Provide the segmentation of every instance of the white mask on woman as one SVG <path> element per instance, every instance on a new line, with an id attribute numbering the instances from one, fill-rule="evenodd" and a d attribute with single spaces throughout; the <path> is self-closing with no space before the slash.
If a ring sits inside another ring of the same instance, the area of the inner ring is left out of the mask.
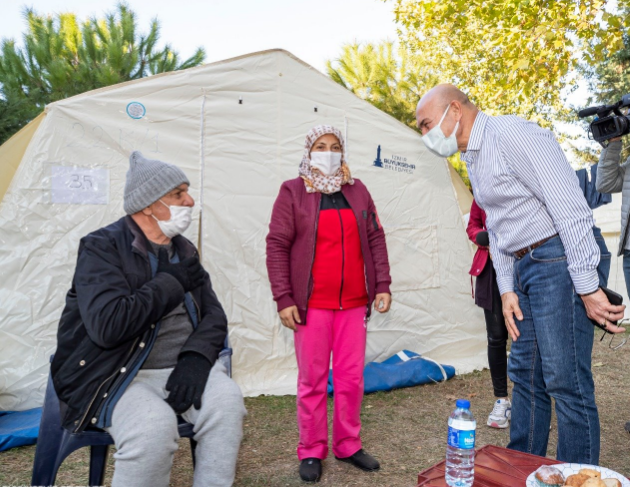
<path id="1" fill-rule="evenodd" d="M 341 152 L 313 152 L 310 154 L 311 166 L 318 169 L 324 176 L 333 176 L 338 171 L 341 166 Z"/>
<path id="2" fill-rule="evenodd" d="M 192 221 L 192 207 L 184 206 L 171 206 L 167 205 L 160 199 L 159 201 L 170 210 L 171 218 L 163 221 L 157 219 L 153 214 L 152 216 L 157 222 L 162 232 L 166 237 L 171 238 L 181 234 L 187 230 Z"/>
<path id="3" fill-rule="evenodd" d="M 451 105 L 449 104 L 438 124 L 426 133 L 422 138 L 425 145 L 433 154 L 443 157 L 449 157 L 455 154 L 458 150 L 456 135 L 459 125 L 459 121 L 457 122 L 451 135 L 447 137 L 442 130 L 440 126 L 444 119 Z"/>

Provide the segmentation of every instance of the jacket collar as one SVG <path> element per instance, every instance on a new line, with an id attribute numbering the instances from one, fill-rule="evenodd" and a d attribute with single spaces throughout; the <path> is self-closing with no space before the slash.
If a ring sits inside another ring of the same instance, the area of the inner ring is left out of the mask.
<path id="1" fill-rule="evenodd" d="M 124 220 L 133 237 L 132 245 L 132 249 L 136 251 L 148 259 L 148 253 L 150 246 L 150 242 L 144 233 L 130 215 L 127 215 Z M 197 251 L 193 244 L 180 234 L 172 239 L 173 244 L 178 255 L 183 259 L 196 255 Z"/>

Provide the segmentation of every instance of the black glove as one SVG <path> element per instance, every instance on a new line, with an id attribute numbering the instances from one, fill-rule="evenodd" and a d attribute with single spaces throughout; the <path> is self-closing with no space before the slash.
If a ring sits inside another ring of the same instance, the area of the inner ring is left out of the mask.
<path id="1" fill-rule="evenodd" d="M 157 273 L 163 272 L 171 275 L 177 279 L 183 287 L 186 293 L 202 285 L 205 277 L 205 272 L 197 257 L 190 257 L 178 263 L 170 263 L 168 253 L 165 249 L 160 249 L 158 257 L 158 262 Z"/>
<path id="2" fill-rule="evenodd" d="M 171 393 L 166 399 L 166 401 L 178 415 L 186 412 L 194 403 L 194 407 L 199 410 L 201 407 L 201 399 L 207 382 L 211 367 L 210 361 L 200 354 L 195 352 L 185 352 L 180 356 L 174 369 L 169 377 L 165 389 Z"/>
<path id="3" fill-rule="evenodd" d="M 486 231 L 482 231 L 478 233 L 477 234 L 475 238 L 476 243 L 480 246 L 487 247 L 489 246 L 489 239 L 488 232 Z"/>

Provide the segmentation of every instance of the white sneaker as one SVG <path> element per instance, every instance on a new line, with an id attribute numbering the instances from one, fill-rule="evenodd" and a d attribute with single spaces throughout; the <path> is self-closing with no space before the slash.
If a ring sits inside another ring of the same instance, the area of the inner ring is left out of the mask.
<path id="1" fill-rule="evenodd" d="M 490 427 L 502 429 L 509 427 L 509 423 L 511 416 L 511 403 L 509 399 L 498 399 L 495 403 L 492 411 L 489 416 L 486 424 Z"/>

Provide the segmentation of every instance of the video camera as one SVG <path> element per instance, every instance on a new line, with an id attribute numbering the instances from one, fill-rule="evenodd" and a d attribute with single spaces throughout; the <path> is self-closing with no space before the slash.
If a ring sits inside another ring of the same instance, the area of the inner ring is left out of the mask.
<path id="1" fill-rule="evenodd" d="M 613 138 L 619 137 L 630 133 L 630 115 L 622 113 L 621 108 L 630 107 L 630 94 L 625 94 L 620 101 L 612 105 L 605 105 L 589 107 L 581 110 L 578 113 L 579 119 L 596 115 L 596 118 L 590 123 L 589 132 L 594 140 L 598 142 L 605 148 L 608 144 L 604 143 Z"/>

